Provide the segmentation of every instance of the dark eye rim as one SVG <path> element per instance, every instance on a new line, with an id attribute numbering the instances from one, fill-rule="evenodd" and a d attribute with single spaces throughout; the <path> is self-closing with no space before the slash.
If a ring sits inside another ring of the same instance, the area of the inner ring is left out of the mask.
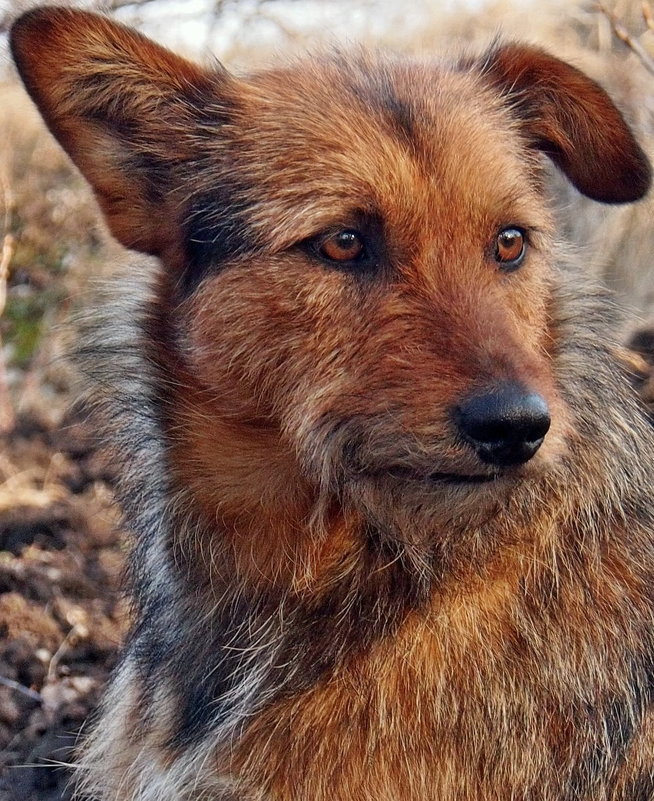
<path id="1" fill-rule="evenodd" d="M 521 267 L 525 259 L 530 244 L 529 239 L 528 230 L 523 226 L 516 224 L 510 224 L 500 227 L 496 233 L 492 249 L 493 259 L 502 272 L 512 272 Z M 523 240 L 521 252 L 517 258 L 510 260 L 504 260 L 499 257 L 498 248 L 498 242 L 500 235 L 510 231 L 515 231 L 519 232 Z"/>

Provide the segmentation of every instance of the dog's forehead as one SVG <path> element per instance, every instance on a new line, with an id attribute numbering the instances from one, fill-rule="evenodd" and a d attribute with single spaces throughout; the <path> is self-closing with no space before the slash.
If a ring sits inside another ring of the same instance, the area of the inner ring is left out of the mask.
<path id="1" fill-rule="evenodd" d="M 344 57 L 328 61 L 308 61 L 258 75 L 250 82 L 249 109 L 257 136 L 278 134 L 288 149 L 312 146 L 327 151 L 364 148 L 371 152 L 374 145 L 381 147 L 380 155 L 405 151 L 417 158 L 425 156 L 431 159 L 437 149 L 444 146 L 463 130 L 471 140 L 470 147 L 481 141 L 488 142 L 490 134 L 501 136 L 513 127 L 510 116 L 496 91 L 484 82 L 477 71 L 425 61 L 362 58 L 350 60 Z"/>
<path id="2" fill-rule="evenodd" d="M 468 225 L 475 215 L 512 220 L 517 203 L 525 210 L 536 198 L 530 178 L 536 163 L 501 97 L 473 71 L 426 62 L 365 56 L 350 61 L 344 57 L 308 62 L 261 74 L 250 81 L 240 151 L 267 207 L 263 215 L 270 221 L 270 203 L 274 203 L 280 232 L 292 221 L 293 236 L 301 235 L 297 225 L 307 225 L 307 234 L 349 206 L 372 210 L 401 226 L 427 224 L 445 208 L 453 226 L 460 219 Z"/>

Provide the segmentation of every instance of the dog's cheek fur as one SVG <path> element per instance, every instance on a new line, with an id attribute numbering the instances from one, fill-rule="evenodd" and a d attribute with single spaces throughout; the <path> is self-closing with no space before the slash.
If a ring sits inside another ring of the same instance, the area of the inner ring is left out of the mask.
<path id="1" fill-rule="evenodd" d="M 180 343 L 190 374 L 213 396 L 203 424 L 196 416 L 189 430 L 192 452 L 221 436 L 211 420 L 231 417 L 258 424 L 258 432 L 280 430 L 288 451 L 301 459 L 307 479 L 317 482 L 342 479 L 347 450 L 356 445 L 358 468 L 368 469 L 400 462 L 406 457 L 403 432 L 413 432 L 412 449 L 421 440 L 430 444 L 434 472 L 443 458 L 469 465 L 472 456 L 463 448 L 452 450 L 452 407 L 474 387 L 503 380 L 518 380 L 544 395 L 555 410 L 554 424 L 543 451 L 551 460 L 562 448 L 567 425 L 565 408 L 555 387 L 549 351 L 553 346 L 547 323 L 548 303 L 553 277 L 548 271 L 545 253 L 534 251 L 523 274 L 502 276 L 493 265 L 483 264 L 472 282 L 454 274 L 454 258 L 447 280 L 427 277 L 388 281 L 378 276 L 371 280 L 319 263 L 298 252 L 225 267 L 219 276 L 208 280 L 179 310 Z M 476 282 L 477 289 L 463 294 L 458 286 Z M 214 470 L 205 473 L 207 485 L 215 481 Z M 404 262 L 404 274 L 409 277 L 411 264 Z"/>

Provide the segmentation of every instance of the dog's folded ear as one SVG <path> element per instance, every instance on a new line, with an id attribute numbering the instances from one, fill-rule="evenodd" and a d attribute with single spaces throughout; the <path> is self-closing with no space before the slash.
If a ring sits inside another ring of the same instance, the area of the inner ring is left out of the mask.
<path id="1" fill-rule="evenodd" d="M 581 71 L 537 48 L 518 44 L 508 44 L 492 48 L 478 63 L 484 77 L 492 82 L 515 113 L 526 135 L 535 147 L 547 154 L 581 192 L 592 199 L 607 203 L 620 203 L 638 200 L 646 194 L 651 182 L 651 168 L 648 160 L 619 112 L 605 91 Z"/>
<path id="2" fill-rule="evenodd" d="M 48 125 L 94 189 L 113 233 L 126 246 L 158 255 L 169 247 L 175 234 L 169 223 L 172 215 L 164 210 L 177 199 L 171 197 L 175 171 L 193 160 L 193 143 L 187 133 L 202 113 L 207 122 L 208 97 L 219 95 L 216 84 L 227 84 L 231 80 L 226 73 L 206 71 L 136 33 L 100 15 L 64 8 L 46 7 L 33 10 L 19 18 L 11 30 L 11 47 L 20 75 Z"/>

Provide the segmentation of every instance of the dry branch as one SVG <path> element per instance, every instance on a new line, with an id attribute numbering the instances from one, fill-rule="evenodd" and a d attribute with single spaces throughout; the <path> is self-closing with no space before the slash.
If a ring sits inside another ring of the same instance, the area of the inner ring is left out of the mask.
<path id="1" fill-rule="evenodd" d="M 599 11 L 607 17 L 611 24 L 613 31 L 617 38 L 630 48 L 648 71 L 654 76 L 654 58 L 650 56 L 637 39 L 633 37 L 617 16 L 601 3 L 598 6 Z M 652 18 L 652 13 L 648 3 L 643 1 L 643 15 L 647 25 L 651 27 L 650 22 Z"/>

